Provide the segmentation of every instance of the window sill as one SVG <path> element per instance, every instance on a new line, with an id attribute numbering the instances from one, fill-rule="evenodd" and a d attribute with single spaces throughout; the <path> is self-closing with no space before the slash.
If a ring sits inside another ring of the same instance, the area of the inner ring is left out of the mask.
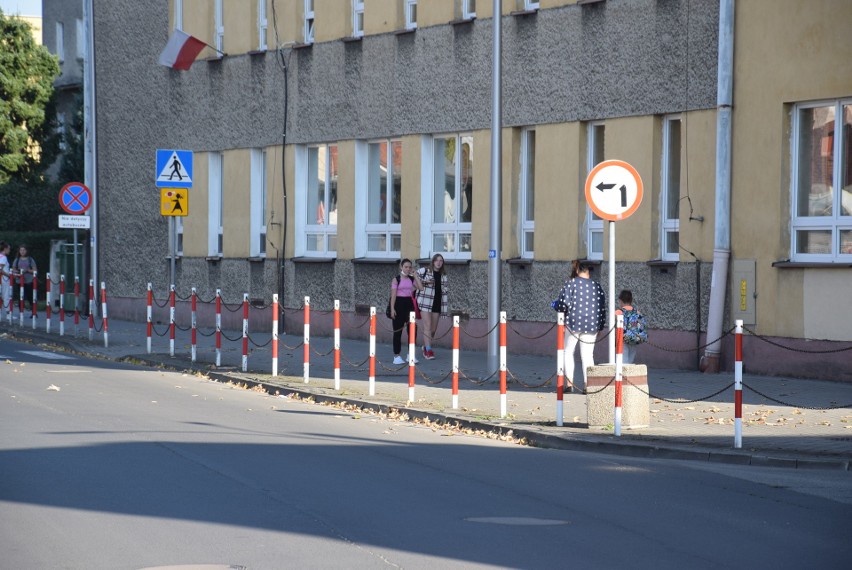
<path id="1" fill-rule="evenodd" d="M 832 269 L 845 269 L 852 268 L 852 262 L 795 262 L 787 260 L 773 262 L 770 266 L 780 269 L 805 269 L 809 268 Z"/>
<path id="2" fill-rule="evenodd" d="M 577 3 L 579 5 L 594 4 L 606 1 L 604 0 L 578 0 Z"/>
<path id="3" fill-rule="evenodd" d="M 258 263 L 265 262 L 266 260 L 266 256 L 251 256 L 253 257 L 248 257 L 247 260 L 251 263 Z"/>
<path id="4" fill-rule="evenodd" d="M 221 63 L 224 58 L 227 54 L 219 54 L 221 55 L 212 56 L 204 58 L 198 61 L 203 61 L 208 63 L 209 64 L 214 64 Z"/>
<path id="5" fill-rule="evenodd" d="M 529 10 L 523 10 L 510 12 L 510 16 L 517 17 L 525 17 L 535 15 L 538 13 L 538 9 L 531 9 Z"/>
<path id="6" fill-rule="evenodd" d="M 295 43 L 292 47 L 292 49 L 297 50 L 309 48 L 313 47 L 313 43 L 298 42 L 300 43 Z"/>
<path id="7" fill-rule="evenodd" d="M 215 263 L 213 264 L 220 262 L 223 258 L 223 256 L 219 255 L 216 255 L 212 256 L 208 256 L 204 259 L 208 262 Z"/>
<path id="8" fill-rule="evenodd" d="M 266 49 L 260 49 L 256 50 L 252 50 L 247 52 L 247 55 L 252 56 L 259 56 L 264 55 L 266 54 L 268 50 Z"/>
<path id="9" fill-rule="evenodd" d="M 316 264 L 333 263 L 336 261 L 336 258 L 330 257 L 294 257 L 290 259 L 294 263 Z"/>
<path id="10" fill-rule="evenodd" d="M 355 43 L 360 42 L 363 40 L 363 36 L 348 36 L 348 37 L 341 38 L 342 43 Z"/>
<path id="11" fill-rule="evenodd" d="M 368 265 L 372 264 L 379 265 L 391 264 L 396 265 L 399 263 L 399 258 L 395 259 L 391 258 L 367 257 L 362 257 L 360 258 L 355 258 L 351 260 L 353 264 L 361 264 Z"/>
<path id="12" fill-rule="evenodd" d="M 418 28 L 412 28 L 408 29 L 404 29 L 395 31 L 394 34 L 398 36 L 402 36 L 410 34 L 413 34 L 416 30 Z"/>
<path id="13" fill-rule="evenodd" d="M 510 265 L 515 265 L 519 266 L 523 268 L 532 265 L 534 259 L 530 258 L 520 257 L 506 259 L 506 263 Z"/>
<path id="14" fill-rule="evenodd" d="M 673 268 L 677 266 L 679 262 L 677 261 L 664 260 L 658 259 L 646 261 L 646 265 L 650 267 L 663 268 Z"/>
<path id="15" fill-rule="evenodd" d="M 460 18 L 452 20 L 448 23 L 449 25 L 456 26 L 468 24 L 472 23 L 476 20 L 476 16 L 466 18 Z"/>

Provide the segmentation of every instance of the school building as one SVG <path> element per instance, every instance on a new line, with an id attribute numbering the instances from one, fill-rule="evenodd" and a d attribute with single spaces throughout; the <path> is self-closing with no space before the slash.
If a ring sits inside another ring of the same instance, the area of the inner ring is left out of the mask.
<path id="1" fill-rule="evenodd" d="M 620 159 L 634 166 L 645 184 L 642 204 L 629 218 L 615 223 L 616 290 L 629 287 L 649 322 L 652 344 L 641 347 L 638 360 L 653 367 L 732 369 L 734 320 L 743 319 L 747 330 L 745 368 L 750 372 L 852 380 L 852 1 L 843 0 L 501 0 L 502 164 L 502 309 L 523 337 L 515 350 L 554 351 L 552 336 L 530 340 L 555 322 L 551 304 L 575 257 L 601 262 L 594 276 L 608 286 L 609 223 L 594 215 L 585 200 L 586 175 L 602 160 Z M 244 293 L 263 304 L 278 292 L 285 307 L 299 307 L 308 295 L 315 310 L 329 310 L 338 298 L 343 312 L 361 314 L 366 306 L 384 307 L 400 257 L 424 261 L 441 252 L 450 268 L 450 308 L 475 330 L 487 331 L 492 97 L 493 2 L 478 0 L 94 0 L 99 277 L 109 285 L 110 315 L 143 319 L 147 282 L 165 296 L 170 275 L 170 234 L 156 182 L 156 149 L 183 149 L 194 153 L 187 215 L 177 221 L 176 287 L 182 296 L 195 286 L 203 299 L 221 289 L 227 303 L 240 302 Z M 174 28 L 210 44 L 188 71 L 177 71 L 157 63 Z"/>

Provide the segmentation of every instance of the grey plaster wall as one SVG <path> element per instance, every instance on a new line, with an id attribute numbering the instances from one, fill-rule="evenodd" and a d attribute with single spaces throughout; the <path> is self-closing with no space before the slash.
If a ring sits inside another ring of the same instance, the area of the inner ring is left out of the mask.
<path id="1" fill-rule="evenodd" d="M 156 148 L 208 151 L 281 144 L 284 112 L 284 72 L 274 53 L 230 56 L 218 61 L 197 61 L 188 72 L 172 71 L 156 63 L 169 35 L 167 1 L 95 0 L 100 271 L 114 296 L 143 299 L 147 281 L 164 291 L 168 284 L 168 225 L 159 214 L 159 193 L 154 185 Z M 532 16 L 503 18 L 503 122 L 507 127 L 715 108 L 718 4 L 704 0 L 610 0 L 606 3 L 543 10 Z M 478 20 L 464 25 L 423 28 L 411 34 L 384 34 L 349 43 L 335 41 L 283 52 L 289 68 L 288 144 L 489 128 L 491 117 L 491 20 Z M 243 290 L 255 298 L 267 298 L 281 286 L 287 306 L 300 306 L 303 294 L 311 294 L 313 306 L 327 307 L 337 297 L 348 310 L 359 304 L 374 304 L 383 311 L 394 266 L 354 264 L 347 259 L 325 264 L 284 262 L 281 274 L 276 260 L 227 259 L 214 263 L 201 258 L 183 258 L 178 264 L 178 290 L 185 295 L 193 285 L 207 299 L 220 287 L 228 303 L 241 299 Z M 548 303 L 567 274 L 567 265 L 536 263 L 529 266 L 504 266 L 504 303 L 512 318 L 530 320 L 552 319 Z M 679 298 L 689 299 L 689 264 L 682 264 L 670 274 L 653 274 L 646 266 L 625 269 L 625 276 L 635 271 L 638 291 L 667 291 L 653 307 L 654 321 L 674 328 L 690 326 L 695 311 Z M 474 261 L 468 266 L 452 267 L 452 308 L 485 318 L 487 263 Z M 193 201 L 190 192 L 190 210 L 207 206 Z"/>

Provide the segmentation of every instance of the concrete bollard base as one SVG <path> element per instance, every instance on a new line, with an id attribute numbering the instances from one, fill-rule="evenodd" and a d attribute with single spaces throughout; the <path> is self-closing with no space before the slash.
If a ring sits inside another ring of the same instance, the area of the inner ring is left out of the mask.
<path id="1" fill-rule="evenodd" d="M 590 427 L 601 427 L 614 424 L 615 396 L 615 364 L 610 364 L 589 366 L 587 376 L 587 422 Z M 623 368 L 622 395 L 622 429 L 635 429 L 648 427 L 650 423 L 650 409 L 646 365 L 636 364 L 624 364 Z"/>

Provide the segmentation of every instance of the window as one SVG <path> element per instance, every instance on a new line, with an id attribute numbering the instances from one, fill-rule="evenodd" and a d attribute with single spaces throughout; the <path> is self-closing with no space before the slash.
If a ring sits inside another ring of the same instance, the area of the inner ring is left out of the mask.
<path id="1" fill-rule="evenodd" d="M 83 59 L 85 55 L 85 30 L 83 24 L 83 20 L 78 18 L 75 23 L 76 23 L 76 57 L 79 59 Z"/>
<path id="2" fill-rule="evenodd" d="M 405 30 L 413 30 L 417 28 L 417 0 L 404 0 L 404 8 Z"/>
<path id="3" fill-rule="evenodd" d="M 829 262 L 852 259 L 852 99 L 809 104 L 796 105 L 793 118 L 792 181 L 793 190 L 791 259 L 795 261 L 808 261 Z"/>
<path id="4" fill-rule="evenodd" d="M 258 0 L 258 51 L 265 51 L 267 48 L 267 33 L 268 25 L 266 5 L 267 0 Z"/>
<path id="5" fill-rule="evenodd" d="M 264 257 L 266 253 L 267 214 L 266 167 L 267 154 L 265 150 L 252 148 L 250 158 L 251 162 L 250 187 L 250 257 Z"/>
<path id="6" fill-rule="evenodd" d="M 529 11 L 534 10 L 538 10 L 539 8 L 539 4 L 540 4 L 539 0 L 524 0 L 524 10 Z"/>
<path id="7" fill-rule="evenodd" d="M 661 222 L 662 226 L 661 243 L 661 259 L 669 261 L 677 261 L 679 257 L 679 221 L 681 162 L 681 120 L 679 116 L 665 117 L 663 121 L 662 148 L 661 201 L 662 209 Z"/>
<path id="8" fill-rule="evenodd" d="M 297 148 L 295 175 L 299 181 L 297 195 L 297 250 L 299 254 L 323 257 L 334 257 L 336 253 L 337 225 L 337 201 L 338 165 L 337 146 L 332 144 Z"/>
<path id="9" fill-rule="evenodd" d="M 353 8 L 353 18 L 352 22 L 353 32 L 353 37 L 363 37 L 364 33 L 364 0 L 352 0 Z"/>
<path id="10" fill-rule="evenodd" d="M 520 218 L 520 247 L 521 257 L 532 258 L 534 251 L 534 235 L 535 231 L 534 212 L 535 178 L 535 129 L 526 129 L 522 131 L 520 165 L 521 173 L 519 190 Z"/>
<path id="11" fill-rule="evenodd" d="M 604 227 L 603 220 L 591 211 L 587 206 L 586 224 L 587 228 L 587 250 L 586 255 L 588 259 L 603 259 L 604 233 Z M 587 173 L 591 171 L 595 166 L 604 160 L 605 136 L 605 125 L 601 123 L 590 123 L 587 132 L 587 144 L 588 150 Z"/>
<path id="12" fill-rule="evenodd" d="M 214 17 L 214 43 L 215 49 L 219 51 L 218 57 L 222 57 L 220 53 L 224 51 L 224 33 L 223 0 L 215 0 Z"/>
<path id="13" fill-rule="evenodd" d="M 471 248 L 473 177 L 473 137 L 469 135 L 456 135 L 447 137 L 435 137 L 432 142 L 432 152 L 429 158 L 432 164 L 432 179 L 431 183 L 433 190 L 431 198 L 432 221 L 431 228 L 431 253 L 442 253 L 448 258 L 470 258 Z"/>
<path id="14" fill-rule="evenodd" d="M 223 253 L 223 183 L 224 177 L 223 156 L 222 152 L 210 152 L 208 161 L 208 255 L 212 257 L 221 257 Z"/>
<path id="15" fill-rule="evenodd" d="M 402 145 L 400 140 L 372 142 L 367 145 L 367 181 L 366 188 L 367 198 L 366 227 L 367 252 L 369 256 L 398 258 L 401 250 L 401 210 L 402 166 Z"/>
<path id="16" fill-rule="evenodd" d="M 314 39 L 314 0 L 305 0 L 304 9 L 304 41 L 307 45 L 313 43 Z"/>
<path id="17" fill-rule="evenodd" d="M 178 30 L 183 30 L 183 0 L 173 0 L 174 4 L 174 28 Z"/>
<path id="18" fill-rule="evenodd" d="M 462 0 L 462 5 L 461 16 L 463 20 L 472 19 L 476 17 L 476 0 Z"/>
<path id="19" fill-rule="evenodd" d="M 64 48 L 64 24 L 61 22 L 56 22 L 56 54 L 58 57 L 60 63 L 64 62 L 65 57 Z"/>

